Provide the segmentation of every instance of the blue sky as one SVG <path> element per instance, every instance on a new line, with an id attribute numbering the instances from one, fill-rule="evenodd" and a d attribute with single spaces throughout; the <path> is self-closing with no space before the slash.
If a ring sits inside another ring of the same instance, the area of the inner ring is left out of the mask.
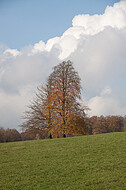
<path id="1" fill-rule="evenodd" d="M 126 0 L 116 1 L 118 0 L 33 0 L 0 0 L 0 126 L 12 128 L 18 128 L 18 125 L 22 122 L 21 118 L 23 113 L 27 108 L 27 106 L 34 96 L 37 86 L 44 83 L 52 71 L 52 68 L 59 63 L 65 60 L 71 60 L 74 64 L 75 70 L 77 70 L 82 81 L 82 97 L 85 105 L 86 105 L 91 109 L 88 113 L 89 116 L 96 115 L 122 115 L 122 116 L 126 115 L 126 100 L 125 96 L 126 92 L 126 73 L 125 75 L 126 67 Z"/>
<path id="2" fill-rule="evenodd" d="M 103 14 L 105 9 L 107 5 L 112 5 L 119 0 L 0 0 L 0 43 L 11 48 L 15 48 L 20 50 L 23 47 L 31 44 L 32 45 L 37 42 L 41 40 L 45 42 L 49 39 L 56 36 L 61 36 L 63 32 L 71 26 L 71 22 L 74 16 L 80 14 L 91 14 L 89 15 L 98 14 Z"/>

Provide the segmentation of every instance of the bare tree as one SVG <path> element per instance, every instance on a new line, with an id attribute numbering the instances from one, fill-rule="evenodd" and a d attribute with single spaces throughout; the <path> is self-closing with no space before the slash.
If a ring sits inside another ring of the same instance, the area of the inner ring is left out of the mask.
<path id="1" fill-rule="evenodd" d="M 37 88 L 37 94 L 36 92 L 35 97 L 28 107 L 28 110 L 24 112 L 24 113 L 23 117 L 22 117 L 24 121 L 21 126 L 24 130 L 36 128 L 38 129 L 39 128 L 46 128 L 47 126 L 46 119 L 45 110 L 47 99 L 47 86 L 45 87 L 42 85 Z"/>

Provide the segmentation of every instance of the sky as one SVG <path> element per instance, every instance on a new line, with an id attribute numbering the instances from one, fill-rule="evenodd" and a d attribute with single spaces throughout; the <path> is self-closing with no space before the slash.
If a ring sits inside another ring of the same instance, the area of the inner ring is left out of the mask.
<path id="1" fill-rule="evenodd" d="M 51 38 L 58 36 L 61 36 L 64 32 L 66 30 L 72 25 L 72 20 L 75 15 L 82 14 L 102 14 L 104 11 L 107 5 L 113 5 L 114 2 L 118 2 L 115 0 L 59 0 L 4 0 L 0 0 L 0 22 L 1 26 L 0 33 L 0 42 L 4 45 L 10 48 L 15 48 L 20 50 L 22 48 L 28 45 L 32 45 L 42 40 L 46 42 Z"/>
<path id="2" fill-rule="evenodd" d="M 88 106 L 91 110 L 87 113 L 89 116 L 96 115 L 122 115 L 122 116 L 126 115 L 126 100 L 125 98 L 126 90 L 125 86 L 126 82 L 125 72 L 126 68 L 126 12 L 126 1 L 106 0 L 100 1 L 102 0 L 52 0 L 0 0 L 0 126 L 8 128 L 18 128 L 22 121 L 21 118 L 23 113 L 33 98 L 36 91 L 36 88 L 39 84 L 44 83 L 51 72 L 53 67 L 65 60 L 71 60 L 74 64 L 75 69 L 77 70 L 82 80 L 81 84 L 83 89 L 82 94 L 84 105 Z"/>

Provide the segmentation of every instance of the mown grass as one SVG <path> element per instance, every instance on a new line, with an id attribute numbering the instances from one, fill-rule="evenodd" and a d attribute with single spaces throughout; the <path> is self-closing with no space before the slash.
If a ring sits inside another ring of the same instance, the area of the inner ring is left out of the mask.
<path id="1" fill-rule="evenodd" d="M 90 136 L 85 136 L 69 138 L 44 140 L 22 142 L 6 143 L 0 144 L 0 190 L 60 190 L 64 189 L 69 190 L 76 190 L 80 189 L 85 190 L 109 190 L 107 189 L 116 190 L 121 190 L 126 189 L 126 133 L 111 133 L 107 134 L 98 135 Z"/>

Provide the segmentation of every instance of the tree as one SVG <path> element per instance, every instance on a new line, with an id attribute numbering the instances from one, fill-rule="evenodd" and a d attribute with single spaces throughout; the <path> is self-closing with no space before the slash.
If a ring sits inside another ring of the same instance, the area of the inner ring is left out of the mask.
<path id="1" fill-rule="evenodd" d="M 47 114 L 43 113 L 45 112 L 45 107 L 47 110 L 48 89 L 46 84 L 45 88 L 43 85 L 39 85 L 41 86 L 37 87 L 37 94 L 36 92 L 35 97 L 31 103 L 28 107 L 28 110 L 26 111 L 25 112 L 22 118 L 23 118 L 24 122 L 21 124 L 22 130 L 33 129 L 40 129 L 45 128 L 43 129 L 47 128 Z"/>
<path id="2" fill-rule="evenodd" d="M 48 132 L 45 130 L 37 128 L 28 128 L 30 129 L 26 129 L 24 133 L 23 131 L 21 134 L 21 137 L 23 141 L 28 140 L 32 140 L 43 139 L 48 138 Z"/>
<path id="3" fill-rule="evenodd" d="M 2 127 L 0 127 L 0 143 L 3 142 L 5 142 L 5 129 Z"/>
<path id="4" fill-rule="evenodd" d="M 46 85 L 41 85 L 37 87 L 37 91 L 33 100 L 29 106 L 28 105 L 28 110 L 24 112 L 24 113 L 23 117 L 22 117 L 24 121 L 21 125 L 22 131 L 26 131 L 23 133 L 22 132 L 23 139 L 27 139 L 30 140 L 35 139 L 34 136 L 35 134 L 36 136 L 36 131 L 40 131 L 44 134 L 42 136 L 49 138 L 48 137 L 47 131 L 50 131 L 51 127 L 52 117 L 51 110 L 52 108 L 50 100 L 51 100 L 50 83 L 49 78 Z"/>
<path id="5" fill-rule="evenodd" d="M 5 138 L 6 142 L 12 142 L 17 141 L 21 141 L 21 134 L 15 129 L 6 129 L 5 134 Z"/>
<path id="6" fill-rule="evenodd" d="M 123 119 L 123 131 L 126 132 L 126 114 Z"/>
<path id="7" fill-rule="evenodd" d="M 106 121 L 105 117 L 101 116 L 99 118 L 98 116 L 92 127 L 92 133 L 95 134 L 107 133 Z"/>
<path id="8" fill-rule="evenodd" d="M 124 121 L 123 117 L 119 116 L 107 116 L 106 119 L 106 123 L 108 131 L 109 132 L 119 132 L 123 131 L 124 127 Z"/>
<path id="9" fill-rule="evenodd" d="M 63 134 L 62 135 L 66 133 L 69 127 L 73 117 L 76 116 L 81 117 L 85 117 L 85 111 L 84 113 L 85 107 L 81 107 L 83 106 L 77 101 L 81 99 L 81 91 L 80 78 L 78 74 L 75 70 L 71 61 L 67 61 L 66 63 L 65 61 L 54 67 L 53 73 L 49 76 L 49 80 L 51 81 L 51 105 L 53 105 L 53 113 L 52 111 L 53 117 L 55 119 L 53 122 L 53 131 L 58 128 L 58 131 Z"/>
<path id="10" fill-rule="evenodd" d="M 88 130 L 87 119 L 89 118 L 77 116 L 75 115 L 71 115 L 70 123 L 69 124 L 67 130 L 66 128 L 66 133 L 68 136 L 81 135 L 85 135 L 89 134 L 89 128 Z"/>
<path id="11" fill-rule="evenodd" d="M 75 70 L 71 61 L 64 61 L 53 68 L 53 71 L 48 78 L 45 87 L 42 86 L 38 87 L 38 91 L 35 98 L 32 103 L 29 107 L 29 111 L 25 112 L 25 116 L 24 117 L 25 121 L 22 125 L 22 127 L 26 127 L 27 128 L 32 127 L 36 128 L 43 127 L 47 129 L 48 129 L 49 133 L 53 135 L 54 136 L 62 136 L 66 134 L 67 134 L 70 129 L 71 125 L 74 125 L 73 120 L 76 116 L 76 127 L 77 125 L 77 119 L 81 118 L 81 122 L 85 115 L 85 109 L 87 108 L 81 105 L 79 100 L 81 99 L 81 91 L 80 78 L 78 74 Z M 80 127 L 78 123 L 78 128 Z"/>

